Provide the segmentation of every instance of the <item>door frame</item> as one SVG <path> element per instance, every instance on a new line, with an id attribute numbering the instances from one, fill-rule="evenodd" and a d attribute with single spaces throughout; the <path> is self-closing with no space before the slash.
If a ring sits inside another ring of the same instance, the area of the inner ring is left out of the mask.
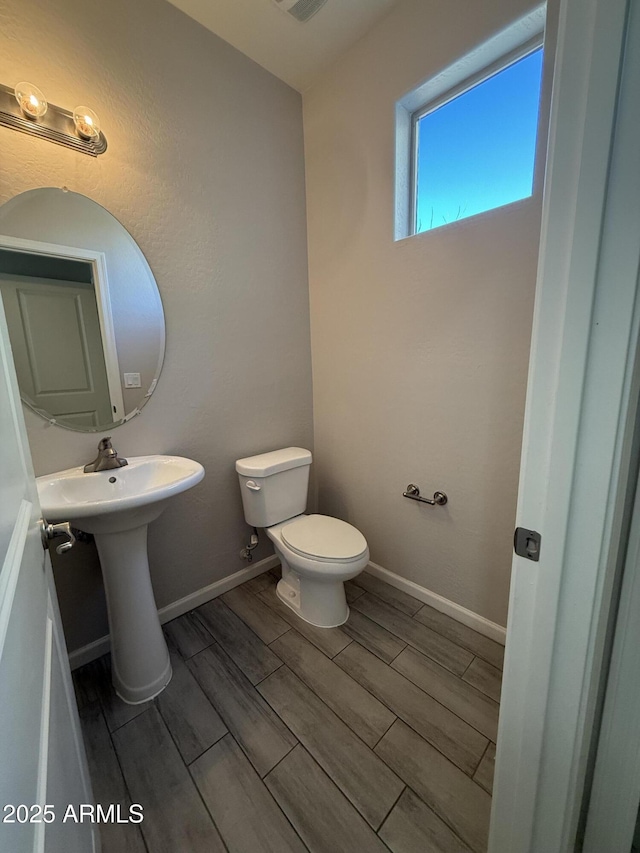
<path id="1" fill-rule="evenodd" d="M 91 265 L 105 361 L 106 373 L 110 399 L 115 421 L 119 421 L 125 418 L 124 402 L 116 343 L 115 328 L 112 311 L 106 257 L 105 253 L 97 250 L 72 247 L 31 240 L 0 234 L 0 249 L 6 249 L 69 260 L 84 261 Z"/>
<path id="2" fill-rule="evenodd" d="M 584 794 L 614 585 L 624 556 L 630 496 L 635 484 L 633 435 L 638 396 L 639 291 L 640 229 L 632 230 L 640 193 L 634 198 L 638 169 L 621 150 L 619 128 L 634 134 L 633 145 L 640 151 L 640 126 L 629 101 L 619 97 L 628 28 L 628 16 L 633 0 L 560 0 L 559 20 L 538 273 L 516 524 L 542 533 L 539 563 L 514 556 L 489 849 L 490 853 L 562 852 L 574 849 Z M 626 201 L 632 222 L 620 221 L 619 199 Z"/>
<path id="3" fill-rule="evenodd" d="M 616 621 L 615 638 L 598 741 L 597 754 L 586 819 L 583 853 L 600 853 L 604 850 L 629 853 L 637 819 L 640 800 L 640 682 L 638 678 L 638 650 L 640 646 L 640 492 L 637 488 L 634 514 Z"/>
<path id="4" fill-rule="evenodd" d="M 613 645 L 606 685 L 591 789 L 585 824 L 584 853 L 598 853 L 603 849 L 628 853 L 634 833 L 640 799 L 640 682 L 638 678 L 638 652 L 640 640 L 640 482 L 636 477 L 634 503 L 614 630 L 612 625 Z M 630 168 L 625 171 L 625 182 L 620 186 L 612 188 L 612 207 L 617 214 L 617 222 L 613 232 L 619 234 L 626 229 L 631 233 L 640 234 L 640 137 L 640 119 L 637 108 L 637 94 L 640 89 L 640 48 L 628 54 L 621 92 L 620 141 L 618 148 L 623 150 Z M 626 242 L 614 247 L 616 263 L 635 264 L 636 270 L 640 270 L 640 247 Z M 630 8 L 628 44 L 640 46 L 640 8 L 637 3 Z M 624 109 L 625 98 L 631 100 L 634 106 Z M 640 396 L 636 387 L 631 398 Z M 640 445 L 640 433 L 635 442 Z"/>

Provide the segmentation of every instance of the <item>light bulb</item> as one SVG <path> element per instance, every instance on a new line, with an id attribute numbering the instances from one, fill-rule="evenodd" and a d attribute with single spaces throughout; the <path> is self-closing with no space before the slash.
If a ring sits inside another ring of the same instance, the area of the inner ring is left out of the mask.
<path id="1" fill-rule="evenodd" d="M 15 97 L 24 115 L 31 119 L 37 119 L 42 117 L 46 113 L 48 106 L 47 102 L 42 92 L 32 84 L 27 82 L 20 82 L 15 88 Z"/>
<path id="2" fill-rule="evenodd" d="M 77 106 L 73 113 L 73 118 L 78 135 L 86 140 L 94 140 L 100 135 L 100 124 L 99 119 L 95 112 L 84 106 Z"/>

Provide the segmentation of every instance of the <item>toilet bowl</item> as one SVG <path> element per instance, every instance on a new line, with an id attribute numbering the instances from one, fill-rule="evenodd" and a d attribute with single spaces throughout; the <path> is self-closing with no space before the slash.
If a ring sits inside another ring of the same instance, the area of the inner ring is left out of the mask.
<path id="1" fill-rule="evenodd" d="M 282 565 L 282 577 L 277 586 L 277 593 L 280 599 L 306 621 L 318 627 L 336 627 L 347 621 L 349 614 L 343 582 L 358 576 L 368 563 L 369 552 L 365 538 L 356 528 L 338 519 L 321 515 L 302 515 L 266 529 Z"/>
<path id="2" fill-rule="evenodd" d="M 357 576 L 368 563 L 369 551 L 365 537 L 352 525 L 333 517 L 315 514 L 305 514 L 311 452 L 301 448 L 291 447 L 236 461 L 247 524 L 265 529 L 282 564 L 282 577 L 276 588 L 280 599 L 304 620 L 318 627 L 335 627 L 344 623 L 349 615 L 343 582 Z"/>

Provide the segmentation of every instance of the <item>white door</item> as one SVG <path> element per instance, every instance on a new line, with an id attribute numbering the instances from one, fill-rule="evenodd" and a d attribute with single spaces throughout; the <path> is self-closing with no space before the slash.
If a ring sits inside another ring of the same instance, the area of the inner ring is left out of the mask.
<path id="1" fill-rule="evenodd" d="M 7 853 L 90 853 L 100 848 L 92 824 L 75 822 L 70 812 L 64 820 L 69 804 L 77 816 L 80 804 L 92 803 L 92 795 L 49 557 L 42 547 L 39 522 L 40 511 L 5 318 L 0 299 L 0 810 L 0 851 Z"/>
<path id="2" fill-rule="evenodd" d="M 111 402 L 94 284 L 32 277 L 0 274 L 0 286 L 20 388 L 34 407 L 72 426 L 99 427 L 120 419 Z"/>
<path id="3" fill-rule="evenodd" d="M 640 3 L 635 0 L 561 0 L 531 357 L 516 524 L 542 534 L 538 562 L 516 555 L 513 566 L 489 848 L 490 853 L 565 853 L 579 849 L 579 839 L 615 584 L 624 561 L 638 452 L 633 440 L 640 396 L 639 344 L 640 338 L 640 116 Z M 597 853 L 621 853 L 610 839 L 600 842 Z"/>

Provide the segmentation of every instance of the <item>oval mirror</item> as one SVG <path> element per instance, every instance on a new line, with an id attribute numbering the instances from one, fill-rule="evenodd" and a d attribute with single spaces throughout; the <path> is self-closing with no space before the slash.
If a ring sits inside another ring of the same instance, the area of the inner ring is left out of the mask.
<path id="1" fill-rule="evenodd" d="M 0 290 L 6 314 L 22 400 L 43 418 L 71 430 L 105 432 L 138 414 L 154 390 L 161 371 L 165 346 L 165 329 L 163 307 L 154 276 L 137 243 L 115 217 L 88 197 L 59 188 L 39 188 L 20 194 L 0 207 Z"/>

